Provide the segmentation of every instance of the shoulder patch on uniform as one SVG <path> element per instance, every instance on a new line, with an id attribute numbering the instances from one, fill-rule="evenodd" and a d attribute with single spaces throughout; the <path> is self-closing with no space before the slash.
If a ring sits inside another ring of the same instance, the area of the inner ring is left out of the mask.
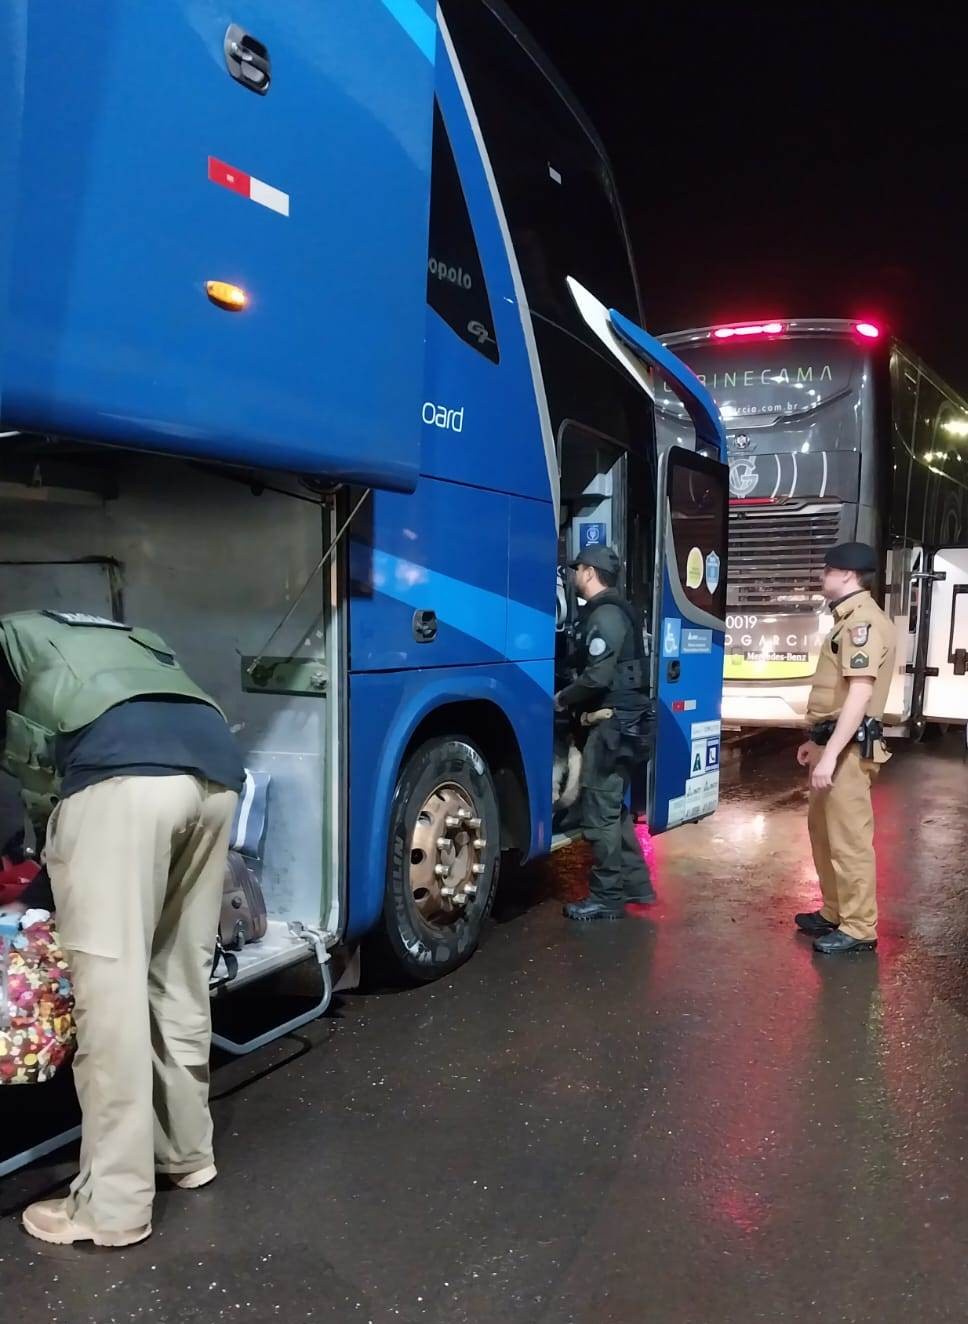
<path id="1" fill-rule="evenodd" d="M 864 669 L 870 667 L 870 662 L 869 655 L 864 652 L 856 652 L 851 656 L 850 663 L 851 669 Z"/>
<path id="2" fill-rule="evenodd" d="M 588 647 L 588 652 L 591 657 L 598 657 L 602 655 L 606 652 L 608 646 L 605 640 L 599 636 L 595 636 L 590 641 Z"/>
<path id="3" fill-rule="evenodd" d="M 871 627 L 867 624 L 860 624 L 862 625 L 853 626 L 850 631 L 851 642 L 858 647 L 862 647 L 867 644 Z"/>

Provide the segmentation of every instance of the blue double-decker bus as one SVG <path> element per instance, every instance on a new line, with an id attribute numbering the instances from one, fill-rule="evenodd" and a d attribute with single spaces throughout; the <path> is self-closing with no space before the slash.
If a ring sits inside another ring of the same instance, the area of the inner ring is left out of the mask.
<path id="1" fill-rule="evenodd" d="M 345 0 L 284 6 L 249 0 L 244 27 L 191 0 L 139 6 L 108 0 L 81 7 L 14 0 L 0 15 L 7 65 L 0 146 L 0 611 L 55 607 L 150 624 L 176 647 L 188 671 L 225 708 L 251 771 L 241 826 L 268 903 L 268 935 L 239 952 L 230 990 L 300 960 L 319 959 L 328 995 L 332 969 L 369 937 L 418 981 L 450 971 L 473 951 L 493 900 L 503 853 L 536 856 L 552 845 L 553 699 L 562 629 L 555 573 L 590 542 L 613 542 L 627 566 L 626 589 L 648 614 L 659 716 L 648 813 L 653 832 L 702 817 L 716 807 L 725 596 L 728 481 L 717 409 L 694 376 L 645 332 L 627 236 L 604 148 L 575 101 L 500 0 Z M 693 426 L 659 463 L 651 396 L 656 370 L 681 397 Z"/>

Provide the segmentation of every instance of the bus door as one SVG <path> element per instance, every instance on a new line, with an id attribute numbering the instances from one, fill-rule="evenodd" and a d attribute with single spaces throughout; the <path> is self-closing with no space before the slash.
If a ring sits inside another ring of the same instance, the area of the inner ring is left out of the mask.
<path id="1" fill-rule="evenodd" d="M 709 815 L 718 805 L 726 594 L 729 482 L 724 424 L 714 401 L 698 378 L 671 350 L 614 309 L 610 310 L 570 276 L 568 285 L 585 322 L 653 400 L 652 373 L 658 373 L 683 404 L 694 428 L 693 446 L 672 445 L 658 459 L 652 662 L 652 694 L 656 703 L 656 741 L 649 767 L 647 819 L 653 833 Z"/>
<path id="2" fill-rule="evenodd" d="M 621 342 L 661 375 L 685 406 L 695 428 L 694 450 L 679 444 L 666 449 L 659 458 L 659 467 L 652 664 L 657 723 L 655 747 L 649 770 L 647 819 L 653 833 L 704 817 L 715 810 L 719 796 L 722 691 L 725 636 L 729 482 L 729 469 L 718 457 L 726 455 L 725 429 L 715 403 L 688 367 L 660 343 L 615 311 L 609 313 L 609 326 Z"/>
<path id="3" fill-rule="evenodd" d="M 968 723 L 968 548 L 950 548 L 937 551 L 931 561 L 930 600 L 924 624 L 927 633 L 922 716 L 926 721 L 960 723 Z"/>
<path id="4" fill-rule="evenodd" d="M 729 480 L 727 465 L 677 446 L 666 451 L 660 461 L 655 624 L 653 672 L 657 711 L 656 745 L 650 768 L 648 822 L 653 833 L 712 814 L 718 804 L 721 745 L 721 704 L 725 638 L 725 583 L 727 558 Z"/>

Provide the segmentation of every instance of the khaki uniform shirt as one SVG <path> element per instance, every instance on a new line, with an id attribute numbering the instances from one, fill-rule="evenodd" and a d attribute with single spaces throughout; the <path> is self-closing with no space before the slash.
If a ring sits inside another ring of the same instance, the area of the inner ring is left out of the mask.
<path id="1" fill-rule="evenodd" d="M 880 720 L 883 716 L 894 672 L 895 652 L 895 632 L 893 623 L 866 591 L 859 591 L 844 599 L 833 608 L 835 623 L 822 646 L 808 702 L 807 715 L 808 724 L 837 718 L 846 700 L 851 677 L 874 679 L 874 688 L 867 715 Z"/>

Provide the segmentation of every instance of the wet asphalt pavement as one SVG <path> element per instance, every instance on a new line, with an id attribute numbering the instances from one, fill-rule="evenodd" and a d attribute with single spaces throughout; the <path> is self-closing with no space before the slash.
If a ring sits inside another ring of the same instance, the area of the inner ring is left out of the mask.
<path id="1" fill-rule="evenodd" d="M 161 1192 L 152 1239 L 123 1253 L 39 1246 L 20 1233 L 14 1211 L 72 1171 L 69 1155 L 0 1182 L 0 1299 L 3 1324 L 222 1320 L 520 1324 L 745 1324 L 749 1321 L 965 1321 L 968 1317 L 968 771 L 959 738 L 910 749 L 893 760 L 876 790 L 882 924 L 879 954 L 820 959 L 791 926 L 792 913 L 817 903 L 807 844 L 803 785 L 788 748 L 750 754 L 731 768 L 720 813 L 706 823 L 671 833 L 653 848 L 661 905 L 620 925 L 567 926 L 558 902 L 580 892 L 583 855 L 573 850 L 507 883 L 482 951 L 450 980 L 417 991 L 350 994 L 308 1032 L 218 1070 L 214 1084 L 219 1181 L 199 1193 Z"/>

